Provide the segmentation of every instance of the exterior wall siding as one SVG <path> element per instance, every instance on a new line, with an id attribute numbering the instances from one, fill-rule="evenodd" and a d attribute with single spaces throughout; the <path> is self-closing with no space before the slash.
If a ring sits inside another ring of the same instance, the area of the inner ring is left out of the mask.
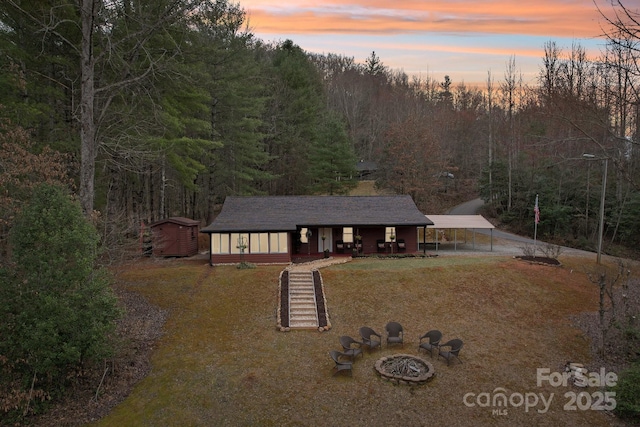
<path id="1" fill-rule="evenodd" d="M 169 222 L 167 221 L 152 227 L 153 241 L 153 256 L 175 256 L 179 257 L 184 256 L 192 256 L 198 254 L 198 226 L 187 226 Z"/>
<path id="2" fill-rule="evenodd" d="M 286 264 L 291 262 L 291 258 L 289 254 L 285 253 L 280 253 L 276 254 L 244 254 L 243 259 L 246 262 L 261 264 L 275 264 L 284 263 Z M 213 254 L 211 257 L 211 264 L 215 265 L 218 264 L 236 264 L 242 262 L 240 254 Z"/>

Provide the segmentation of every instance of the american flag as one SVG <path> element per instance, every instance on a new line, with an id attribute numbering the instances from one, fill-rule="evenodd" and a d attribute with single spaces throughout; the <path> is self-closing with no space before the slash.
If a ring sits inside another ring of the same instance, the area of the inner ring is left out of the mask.
<path id="1" fill-rule="evenodd" d="M 536 195 L 535 205 L 534 209 L 535 219 L 535 224 L 538 224 L 540 221 L 540 212 L 538 204 L 538 195 Z"/>

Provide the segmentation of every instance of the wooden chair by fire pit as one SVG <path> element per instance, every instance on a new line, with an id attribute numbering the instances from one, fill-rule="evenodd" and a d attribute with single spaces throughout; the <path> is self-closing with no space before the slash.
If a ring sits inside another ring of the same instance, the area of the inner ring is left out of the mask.
<path id="1" fill-rule="evenodd" d="M 353 361 L 359 355 L 363 356 L 364 355 L 361 348 L 362 343 L 356 340 L 349 336 L 341 336 L 339 339 L 340 343 L 343 348 L 343 353 L 349 356 Z"/>
<path id="2" fill-rule="evenodd" d="M 436 350 L 439 352 L 439 346 L 443 335 L 441 331 L 437 330 L 431 330 L 420 337 L 419 342 L 420 340 L 418 351 L 423 350 L 431 352 L 431 356 L 433 359 L 433 351 Z M 422 341 L 426 339 L 429 341 Z"/>
<path id="3" fill-rule="evenodd" d="M 388 322 L 385 328 L 387 333 L 387 345 L 394 344 L 401 344 L 403 347 L 403 327 L 397 322 Z"/>
<path id="4" fill-rule="evenodd" d="M 381 342 L 382 336 L 369 327 L 362 327 L 359 329 L 359 333 L 362 339 L 362 345 L 367 345 L 370 351 L 376 348 L 381 348 Z"/>
<path id="5" fill-rule="evenodd" d="M 440 346 L 439 355 L 447 360 L 447 365 L 449 365 L 451 360 L 456 359 L 461 363 L 463 362 L 459 358 L 459 353 L 463 345 L 463 341 L 459 339 L 453 339 L 448 341 Z M 449 347 L 449 350 L 442 350 L 443 346 L 445 348 Z"/>
<path id="6" fill-rule="evenodd" d="M 351 357 L 346 354 L 336 350 L 329 351 L 330 356 L 335 363 L 333 370 L 336 371 L 332 374 L 335 376 L 338 373 L 342 371 L 348 371 L 352 377 L 352 370 L 353 362 L 349 360 L 350 361 L 341 360 L 341 358 L 347 358 Z"/>

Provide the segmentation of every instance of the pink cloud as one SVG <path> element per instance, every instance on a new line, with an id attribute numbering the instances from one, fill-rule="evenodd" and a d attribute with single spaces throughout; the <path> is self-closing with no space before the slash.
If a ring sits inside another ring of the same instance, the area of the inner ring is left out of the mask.
<path id="1" fill-rule="evenodd" d="M 566 37 L 592 37 L 600 35 L 599 14 L 592 2 L 583 0 L 563 1 L 539 0 L 535 2 L 506 0 L 484 1 L 461 0 L 444 2 L 440 1 L 408 0 L 392 2 L 376 0 L 371 1 L 349 2 L 334 0 L 325 1 L 320 4 L 303 1 L 280 2 L 259 0 L 246 0 L 241 4 L 249 13 L 251 27 L 257 32 L 269 34 L 366 33 L 374 34 L 387 33 L 397 34 L 419 32 L 512 34 Z"/>

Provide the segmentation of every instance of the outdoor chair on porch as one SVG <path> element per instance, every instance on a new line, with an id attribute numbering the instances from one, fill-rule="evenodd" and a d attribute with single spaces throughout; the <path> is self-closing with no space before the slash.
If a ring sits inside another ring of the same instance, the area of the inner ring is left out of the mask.
<path id="1" fill-rule="evenodd" d="M 386 248 L 385 242 L 383 239 L 379 239 L 378 241 L 377 239 L 377 248 L 378 252 L 385 252 Z"/>
<path id="2" fill-rule="evenodd" d="M 338 253 L 344 253 L 345 245 L 343 240 L 337 240 L 336 243 L 336 249 Z"/>
<path id="3" fill-rule="evenodd" d="M 387 345 L 394 344 L 401 344 L 403 347 L 403 327 L 397 322 L 388 322 L 385 328 L 387 333 Z"/>
<path id="4" fill-rule="evenodd" d="M 449 365 L 451 360 L 456 359 L 461 363 L 463 362 L 459 358 L 459 353 L 463 345 L 463 341 L 459 339 L 453 339 L 448 341 L 440 346 L 439 355 L 447 360 L 447 365 Z M 447 348 L 448 346 L 449 350 L 442 350 L 443 347 Z"/>
<path id="5" fill-rule="evenodd" d="M 362 327 L 359 329 L 359 333 L 362 339 L 362 345 L 365 345 L 369 347 L 369 351 L 378 347 L 382 348 L 381 347 L 381 335 L 376 332 L 370 327 Z"/>
<path id="6" fill-rule="evenodd" d="M 352 361 L 341 360 L 341 358 L 349 357 L 342 352 L 335 350 L 328 352 L 335 363 L 334 369 L 336 371 L 332 374 L 335 375 L 342 371 L 348 371 L 352 377 L 352 368 L 353 364 Z"/>
<path id="7" fill-rule="evenodd" d="M 397 246 L 399 251 L 407 249 L 406 248 L 406 243 L 404 239 L 398 239 L 397 242 Z"/>
<path id="8" fill-rule="evenodd" d="M 362 343 L 356 340 L 349 336 L 341 336 L 339 339 L 340 343 L 343 348 L 343 353 L 349 356 L 353 360 L 355 360 L 355 357 L 359 355 L 363 356 L 361 347 Z"/>
<path id="9" fill-rule="evenodd" d="M 431 330 L 426 333 L 420 337 L 419 341 L 420 341 L 418 351 L 423 350 L 431 352 L 431 356 L 433 359 L 433 351 L 436 350 L 439 352 L 439 345 L 443 335 L 441 331 L 437 330 Z M 428 341 L 423 341 L 424 339 L 428 339 Z"/>

